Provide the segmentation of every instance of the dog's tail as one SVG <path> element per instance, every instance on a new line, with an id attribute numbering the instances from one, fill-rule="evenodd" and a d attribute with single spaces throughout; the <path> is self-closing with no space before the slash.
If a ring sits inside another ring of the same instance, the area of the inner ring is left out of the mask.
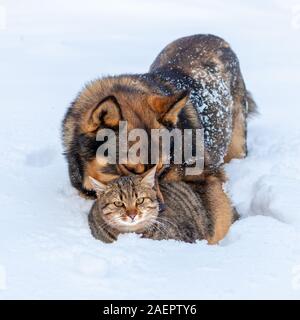
<path id="1" fill-rule="evenodd" d="M 255 115 L 258 114 L 258 108 L 256 103 L 253 98 L 252 94 L 248 91 L 246 91 L 247 110 L 248 110 L 247 114 L 248 118 L 250 115 L 250 117 Z"/>

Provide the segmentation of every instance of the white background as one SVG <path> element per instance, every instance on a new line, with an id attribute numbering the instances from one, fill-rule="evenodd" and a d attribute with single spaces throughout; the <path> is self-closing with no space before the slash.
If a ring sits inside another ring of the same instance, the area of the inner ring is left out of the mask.
<path id="1" fill-rule="evenodd" d="M 300 18 L 299 1 L 172 1 L 160 0 L 144 1 L 122 0 L 98 1 L 94 0 L 74 1 L 0 0 L 0 6 L 6 10 L 6 25 L 0 31 L 0 178 L 0 265 L 5 267 L 7 289 L 0 291 L 0 298 L 238 298 L 300 298 L 300 163 L 299 95 L 300 87 Z M 194 245 L 168 241 L 158 242 L 140 239 L 133 235 L 122 236 L 118 243 L 111 245 L 102 244 L 91 237 L 87 222 L 87 214 L 92 203 L 79 198 L 69 184 L 66 164 L 62 155 L 60 136 L 60 124 L 67 107 L 84 83 L 99 76 L 110 74 L 146 72 L 153 59 L 166 44 L 179 37 L 197 33 L 213 33 L 225 38 L 237 53 L 248 88 L 252 91 L 260 109 L 260 116 L 253 120 L 249 127 L 249 157 L 244 160 L 235 160 L 226 167 L 230 179 L 226 187 L 242 218 L 232 228 L 225 240 L 218 246 L 208 246 L 204 241 Z"/>

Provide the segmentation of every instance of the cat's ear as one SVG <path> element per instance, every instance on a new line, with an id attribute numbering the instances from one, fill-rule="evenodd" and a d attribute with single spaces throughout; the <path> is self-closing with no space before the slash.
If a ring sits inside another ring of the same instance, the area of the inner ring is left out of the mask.
<path id="1" fill-rule="evenodd" d="M 99 194 L 104 193 L 106 190 L 107 186 L 99 181 L 95 179 L 90 176 L 89 177 L 90 181 L 95 191 Z"/>
<path id="2" fill-rule="evenodd" d="M 155 179 L 157 167 L 157 165 L 154 166 L 154 167 L 149 170 L 143 178 L 141 182 L 143 184 L 151 187 L 152 189 L 155 185 Z"/>
<path id="3" fill-rule="evenodd" d="M 119 105 L 115 97 L 111 96 L 103 100 L 94 107 L 87 115 L 84 128 L 86 132 L 91 132 L 95 131 L 99 128 L 101 124 L 111 128 L 117 127 L 121 118 L 121 113 Z"/>
<path id="4" fill-rule="evenodd" d="M 168 123 L 174 125 L 177 123 L 179 114 L 183 108 L 187 104 L 189 97 L 189 93 L 185 91 L 177 95 L 171 96 L 167 96 L 153 95 L 148 98 L 148 102 L 152 110 L 156 112 L 159 116 L 158 118 L 159 122 L 164 123 Z"/>

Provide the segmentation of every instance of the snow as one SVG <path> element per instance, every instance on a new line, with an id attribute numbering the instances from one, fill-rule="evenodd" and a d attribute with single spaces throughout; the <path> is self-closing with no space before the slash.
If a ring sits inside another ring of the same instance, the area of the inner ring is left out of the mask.
<path id="1" fill-rule="evenodd" d="M 0 170 L 2 181 L 0 188 L 0 299 L 44 298 L 93 298 L 211 298 L 215 299 L 236 298 L 300 298 L 300 132 L 299 128 L 300 34 L 299 1 L 225 1 L 189 1 L 154 0 L 150 1 L 124 0 L 47 1 L 41 6 L 40 1 L 0 0 L 1 16 L 6 12 L 6 28 L 1 21 L 0 40 L 0 106 L 1 110 L 0 145 L 1 149 Z M 203 241 L 193 245 L 171 241 L 158 242 L 141 239 L 134 235 L 123 235 L 116 244 L 106 245 L 93 239 L 88 228 L 87 215 L 92 202 L 81 199 L 69 184 L 66 164 L 63 157 L 60 139 L 60 122 L 68 105 L 85 82 L 102 75 L 129 72 L 145 72 L 155 57 L 165 45 L 176 38 L 195 33 L 214 33 L 226 39 L 238 54 L 247 86 L 252 91 L 260 109 L 260 115 L 249 124 L 249 155 L 247 159 L 232 161 L 226 168 L 229 178 L 226 188 L 243 219 L 233 225 L 228 235 L 219 246 L 209 246 Z"/>

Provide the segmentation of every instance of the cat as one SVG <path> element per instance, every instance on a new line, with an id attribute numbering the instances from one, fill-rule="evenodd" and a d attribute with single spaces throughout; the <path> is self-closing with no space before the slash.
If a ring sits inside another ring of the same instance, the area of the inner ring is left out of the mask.
<path id="1" fill-rule="evenodd" d="M 198 240 L 206 239 L 210 244 L 213 233 L 213 221 L 203 206 L 200 197 L 195 193 L 190 185 L 184 182 L 160 182 L 160 189 L 164 197 L 165 210 L 160 210 L 159 198 L 155 189 L 155 167 L 149 170 L 145 176 L 137 175 L 123 176 L 105 185 L 91 177 L 91 181 L 97 193 L 98 197 L 91 210 L 89 216 L 89 224 L 94 237 L 106 243 L 111 243 L 117 240 L 119 234 L 133 232 L 141 235 L 142 238 L 147 238 L 155 240 L 163 240 L 172 239 L 192 243 Z"/>

